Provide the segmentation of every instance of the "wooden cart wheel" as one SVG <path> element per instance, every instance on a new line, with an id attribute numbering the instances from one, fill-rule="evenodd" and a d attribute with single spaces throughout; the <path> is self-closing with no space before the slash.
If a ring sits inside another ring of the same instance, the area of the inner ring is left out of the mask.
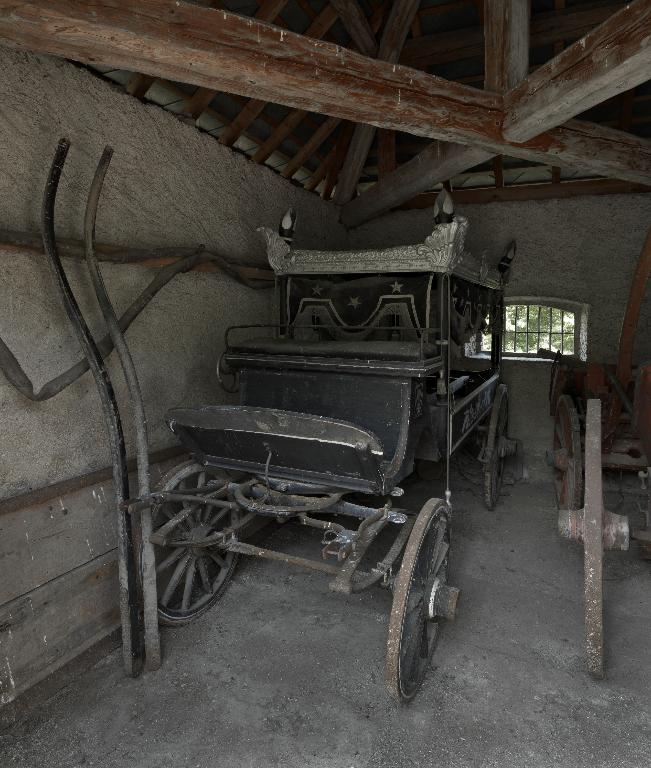
<path id="1" fill-rule="evenodd" d="M 583 499 L 583 484 L 581 434 L 580 423 L 577 411 L 572 398 L 568 395 L 562 395 L 558 401 L 555 415 L 552 458 L 557 504 L 559 509 L 578 509 L 582 507 Z"/>
<path id="2" fill-rule="evenodd" d="M 454 618 L 459 590 L 447 585 L 448 557 L 450 539 L 449 524 L 449 507 L 441 499 L 430 499 L 423 507 L 415 522 L 404 553 L 402 563 L 394 584 L 394 596 L 389 625 L 386 664 L 386 679 L 390 694 L 398 701 L 408 701 L 414 696 L 424 678 L 439 637 L 442 620 Z"/>
<path id="3" fill-rule="evenodd" d="M 505 384 L 500 384 L 497 389 L 491 412 L 487 434 L 484 461 L 484 502 L 487 509 L 493 510 L 497 504 L 502 484 L 504 465 L 504 441 L 506 437 L 508 424 L 508 392 Z"/>
<path id="4" fill-rule="evenodd" d="M 602 487 L 601 401 L 588 399 L 586 419 L 585 458 L 585 504 L 583 517 L 585 625 L 587 663 L 588 670 L 593 677 L 604 678 L 603 643 L 603 519 L 604 513 Z"/>
<path id="5" fill-rule="evenodd" d="M 174 541 L 184 543 L 162 547 L 155 544 L 156 566 L 158 589 L 158 614 L 160 623 L 170 625 L 181 625 L 189 623 L 212 607 L 221 596 L 235 568 L 238 555 L 224 552 L 218 548 L 192 547 L 192 539 L 200 538 L 235 523 L 239 516 L 239 512 L 196 505 L 189 517 L 179 527 Z M 172 468 L 161 480 L 156 490 L 190 492 L 212 481 L 224 479 L 224 475 L 217 470 L 202 466 L 194 461 L 189 461 Z M 192 503 L 174 501 L 153 506 L 152 525 L 155 532 L 184 508 L 193 507 Z"/>
<path id="6" fill-rule="evenodd" d="M 560 398 L 566 390 L 567 386 L 567 367 L 565 363 L 561 352 L 557 351 L 554 357 L 550 374 L 549 398 L 550 406 L 550 415 L 555 416 L 558 403 Z"/>
<path id="7" fill-rule="evenodd" d="M 602 441 L 601 400 L 591 398 L 587 403 L 585 445 L 585 503 L 583 508 L 559 509 L 559 532 L 565 537 L 583 544 L 584 550 L 584 613 L 587 665 L 589 673 L 598 679 L 604 676 L 603 641 L 603 550 L 628 550 L 630 541 L 628 516 L 612 513 L 604 508 L 602 488 Z"/>

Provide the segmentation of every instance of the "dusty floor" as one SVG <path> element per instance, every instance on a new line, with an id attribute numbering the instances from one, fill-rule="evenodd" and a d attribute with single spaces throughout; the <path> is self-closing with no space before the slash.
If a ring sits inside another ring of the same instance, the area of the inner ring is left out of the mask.
<path id="1" fill-rule="evenodd" d="M 483 510 L 477 485 L 459 477 L 467 490 L 455 492 L 452 580 L 463 590 L 458 620 L 447 626 L 426 685 L 411 705 L 399 708 L 386 698 L 383 675 L 389 595 L 380 589 L 350 598 L 329 594 L 323 577 L 269 563 L 245 561 L 219 606 L 192 626 L 163 633 L 165 660 L 162 670 L 133 681 L 122 677 L 119 652 L 111 654 L 0 739 L 3 766 L 166 768 L 170 767 L 271 766 L 335 768 L 426 766 L 572 767 L 651 766 L 651 568 L 632 553 L 609 554 L 606 572 L 608 679 L 594 683 L 584 671 L 582 636 L 582 549 L 558 538 L 550 483 L 519 484 L 509 489 L 495 513 Z M 275 544 L 314 554 L 313 532 L 286 527 L 274 534 Z M 428 495 L 425 484 L 412 484 L 408 496 L 414 506 Z"/>

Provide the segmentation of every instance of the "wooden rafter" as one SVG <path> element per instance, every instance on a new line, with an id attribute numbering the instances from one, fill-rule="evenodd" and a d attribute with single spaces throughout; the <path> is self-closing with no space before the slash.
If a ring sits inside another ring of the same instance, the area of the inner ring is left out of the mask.
<path id="1" fill-rule="evenodd" d="M 270 22 L 276 19 L 283 10 L 287 4 L 289 0 L 263 0 L 258 9 L 254 14 L 257 19 Z"/>
<path id="2" fill-rule="evenodd" d="M 296 172 L 314 153 L 336 128 L 341 120 L 331 117 L 326 119 L 323 123 L 312 135 L 299 151 L 282 170 L 281 175 L 286 178 L 291 178 Z"/>
<path id="3" fill-rule="evenodd" d="M 485 89 L 499 93 L 505 93 L 519 84 L 527 76 L 529 67 L 529 42 L 530 38 L 529 3 L 521 0 L 486 0 L 486 8 L 484 28 L 485 46 Z"/>
<path id="4" fill-rule="evenodd" d="M 377 54 L 377 44 L 375 40 L 375 33 L 382 22 L 388 4 L 382 3 L 372 14 L 370 22 L 366 21 L 368 29 L 360 32 L 365 24 L 362 20 L 353 21 L 349 18 L 341 20 L 346 24 L 347 20 L 350 25 L 348 30 L 353 42 L 361 51 L 363 45 L 370 49 L 371 45 L 365 38 L 372 37 Z M 341 157 L 343 142 L 339 142 L 339 147 L 332 162 L 328 164 L 326 182 L 324 191 L 328 192 L 326 200 L 330 198 L 331 186 L 335 184 L 346 156 Z M 354 5 L 359 14 L 363 14 L 357 2 L 353 0 L 353 3 L 345 2 L 340 4 L 341 8 L 335 8 L 336 4 L 332 3 L 323 10 L 334 8 L 338 12 L 343 9 L 350 16 L 354 11 L 345 7 Z M 348 124 L 341 133 L 345 141 L 345 152 L 351 142 L 351 135 Z M 323 167 L 323 163 L 317 170 L 317 173 Z"/>
<path id="5" fill-rule="evenodd" d="M 368 20 L 357 0 L 330 0 L 345 28 L 361 53 L 369 57 L 373 57 L 377 56 L 378 46 L 375 36 Z"/>
<path id="6" fill-rule="evenodd" d="M 265 142 L 261 145 L 252 158 L 254 162 L 259 163 L 266 161 L 269 157 L 294 130 L 300 124 L 307 114 L 304 110 L 292 110 L 281 122 Z"/>
<path id="7" fill-rule="evenodd" d="M 623 8 L 601 25 L 535 71 L 505 97 L 506 114 L 502 131 L 509 140 L 523 142 L 559 124 L 563 123 L 606 99 L 640 84 L 649 79 L 651 68 L 651 3 L 647 0 L 637 0 Z"/>
<path id="8" fill-rule="evenodd" d="M 480 148 L 447 142 L 437 141 L 410 161 L 378 180 L 377 184 L 343 207 L 341 220 L 348 226 L 356 226 L 373 217 L 381 214 L 442 182 L 446 181 L 469 169 L 490 159 L 492 155 Z M 487 0 L 484 14 L 486 33 L 485 53 L 486 89 L 502 93 L 520 80 L 528 70 L 529 48 L 529 28 L 528 3 L 524 4 L 521 0 Z"/>
<path id="9" fill-rule="evenodd" d="M 396 136 L 395 131 L 380 129 L 377 136 L 378 152 L 378 178 L 380 179 L 384 177 L 395 170 L 397 166 L 396 159 Z"/>
<path id="10" fill-rule="evenodd" d="M 200 116 L 208 107 L 211 103 L 216 93 L 212 89 L 199 87 L 194 94 L 186 99 L 181 109 L 182 113 L 189 115 L 196 121 Z"/>
<path id="11" fill-rule="evenodd" d="M 236 118 L 231 125 L 236 124 L 230 132 L 226 133 L 225 140 L 220 136 L 219 141 L 230 147 L 260 113 L 264 107 L 265 102 L 257 102 L 252 105 L 248 104 Z M 191 115 L 196 120 L 209 105 L 216 94 L 215 90 L 199 87 L 195 93 L 187 101 L 182 109 L 184 113 Z M 274 21 L 287 4 L 288 0 L 264 0 L 260 5 L 255 14 L 256 18 L 262 21 Z M 219 8 L 223 7 L 222 2 L 213 5 Z"/>
<path id="12" fill-rule="evenodd" d="M 550 183 L 522 184 L 505 186 L 500 188 L 491 187 L 463 188 L 454 190 L 454 199 L 457 204 L 481 204 L 495 202 L 555 199 L 567 199 L 580 196 L 592 195 L 597 196 L 615 194 L 651 193 L 651 187 L 622 181 L 607 179 L 591 179 Z M 431 208 L 438 192 L 432 192 L 419 195 L 401 207 L 409 209 L 416 208 Z"/>
<path id="13" fill-rule="evenodd" d="M 287 116 L 267 140 L 253 156 L 253 160 L 259 163 L 264 162 L 308 114 L 305 110 L 295 110 Z M 241 117 L 242 129 L 237 124 L 234 129 L 232 123 L 220 138 L 220 142 L 230 146 L 238 137 L 263 110 L 267 103 L 256 99 L 251 99 L 237 117 L 234 123 Z M 307 36 L 320 39 L 325 35 L 335 22 L 337 18 L 337 13 L 333 6 L 327 4 L 322 11 L 314 17 L 306 32 Z"/>
<path id="14" fill-rule="evenodd" d="M 651 175 L 651 142 L 626 133 L 583 122 L 571 121 L 521 145 L 505 140 L 499 132 L 503 114 L 501 97 L 410 69 L 374 60 L 325 42 L 320 42 L 237 15 L 172 0 L 143 0 L 136 6 L 126 0 L 104 0 L 91 6 L 79 0 L 0 0 L 0 38 L 8 43 L 101 66 L 114 66 L 154 76 L 266 99 L 290 106 L 349 120 L 475 146 L 493 154 L 505 154 L 547 164 L 566 165 L 596 174 L 648 184 Z"/>
<path id="15" fill-rule="evenodd" d="M 226 146 L 232 146 L 242 134 L 261 113 L 266 106 L 267 102 L 254 99 L 251 99 L 230 124 L 219 136 L 219 142 Z"/>
<path id="16" fill-rule="evenodd" d="M 326 176 L 329 169 L 335 161 L 336 155 L 336 146 L 333 146 L 329 153 L 327 155 L 321 162 L 316 170 L 305 184 L 304 189 L 308 191 L 314 191 Z"/>
<path id="17" fill-rule="evenodd" d="M 138 98 L 144 98 L 149 89 L 154 82 L 155 78 L 150 76 L 135 73 L 130 78 L 126 86 L 126 91 L 131 95 Z"/>
<path id="18" fill-rule="evenodd" d="M 341 220 L 346 227 L 354 227 L 397 206 L 474 165 L 480 164 L 490 157 L 485 151 L 447 142 L 436 141 L 409 161 L 401 165 L 374 185 L 342 207 Z"/>
<path id="19" fill-rule="evenodd" d="M 375 135 L 375 125 L 358 125 L 355 129 L 349 148 L 348 153 L 337 184 L 334 200 L 339 204 L 347 203 L 355 194 L 358 182 Z M 385 26 L 377 53 L 378 60 L 393 63 L 398 61 L 412 22 L 420 4 L 420 0 L 397 0 L 393 4 Z"/>
<path id="20" fill-rule="evenodd" d="M 475 26 L 448 32 L 435 33 L 407 40 L 400 58 L 402 64 L 423 69 L 430 66 L 483 56 L 484 48 L 483 27 Z M 548 11 L 532 16 L 530 26 L 530 48 L 534 48 L 579 38 L 606 20 L 623 5 L 624 0 L 614 0 L 610 3 L 584 9 L 580 8 L 561 11 Z"/>
<path id="21" fill-rule="evenodd" d="M 342 167 L 345 160 L 354 129 L 354 124 L 346 121 L 342 125 L 337 138 L 335 160 L 329 168 L 322 193 L 322 197 L 326 200 L 330 199 Z"/>

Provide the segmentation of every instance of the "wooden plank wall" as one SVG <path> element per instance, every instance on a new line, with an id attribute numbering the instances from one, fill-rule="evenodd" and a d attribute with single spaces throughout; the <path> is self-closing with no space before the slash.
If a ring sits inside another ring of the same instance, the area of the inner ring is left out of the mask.
<path id="1" fill-rule="evenodd" d="M 45 489 L 25 496 L 26 505 L 16 498 L 0 504 L 0 706 L 6 704 L 105 637 L 119 626 L 114 495 L 112 482 L 107 479 L 97 481 L 98 472 L 79 482 L 79 489 L 70 490 L 70 482 L 53 486 L 51 495 Z M 183 454 L 154 463 L 152 467 L 152 484 L 156 482 L 169 467 L 183 460 Z"/>

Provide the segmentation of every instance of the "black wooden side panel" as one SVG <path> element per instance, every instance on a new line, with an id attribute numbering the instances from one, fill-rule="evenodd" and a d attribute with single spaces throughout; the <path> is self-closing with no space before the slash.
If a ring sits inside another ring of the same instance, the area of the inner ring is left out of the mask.
<path id="1" fill-rule="evenodd" d="M 411 380 L 364 375 L 301 371 L 277 371 L 266 369 L 244 369 L 241 373 L 241 404 L 267 407 L 331 417 L 351 422 L 376 434 L 383 445 L 385 460 L 390 460 L 394 455 L 400 439 L 403 406 L 410 404 Z"/>

